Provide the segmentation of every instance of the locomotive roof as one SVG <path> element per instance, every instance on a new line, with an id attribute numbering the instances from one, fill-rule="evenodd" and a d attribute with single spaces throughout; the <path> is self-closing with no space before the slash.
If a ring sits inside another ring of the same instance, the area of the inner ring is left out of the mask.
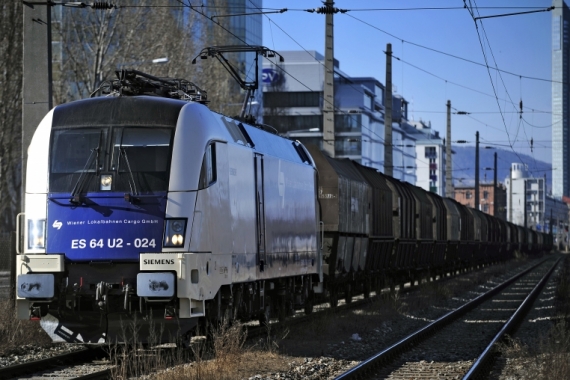
<path id="1" fill-rule="evenodd" d="M 175 126 L 181 109 L 187 102 L 168 98 L 144 96 L 136 97 L 100 97 L 81 100 L 59 105 L 54 110 L 53 127 L 80 127 L 106 125 L 121 125 L 158 127 L 163 126 Z"/>

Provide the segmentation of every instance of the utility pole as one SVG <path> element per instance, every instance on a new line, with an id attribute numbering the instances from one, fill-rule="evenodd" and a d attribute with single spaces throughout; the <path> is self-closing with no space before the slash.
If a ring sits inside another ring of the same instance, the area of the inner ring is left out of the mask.
<path id="1" fill-rule="evenodd" d="M 550 233 L 552 240 L 553 238 L 553 219 L 552 214 L 553 212 L 551 207 L 550 212 L 549 233 Z"/>
<path id="2" fill-rule="evenodd" d="M 524 207 L 524 227 L 527 228 L 527 187 L 527 183 L 526 179 L 523 179 L 523 184 L 524 184 L 523 188 L 524 190 L 523 195 L 524 203 L 523 201 Z"/>
<path id="3" fill-rule="evenodd" d="M 21 158 L 22 164 L 21 210 L 24 210 L 26 179 L 27 151 L 36 128 L 52 107 L 52 93 L 51 38 L 51 8 L 48 3 L 34 6 L 24 3 L 23 10 L 23 84 L 22 119 L 22 154 Z"/>
<path id="4" fill-rule="evenodd" d="M 447 102 L 447 119 L 446 142 L 446 187 L 445 196 L 448 198 L 453 198 L 452 170 L 451 133 L 451 103 L 449 99 Z"/>
<path id="5" fill-rule="evenodd" d="M 509 182 L 509 214 L 508 221 L 512 223 L 513 223 L 512 208 L 512 194 L 513 184 L 512 167 L 512 163 L 510 167 Z"/>
<path id="6" fill-rule="evenodd" d="M 477 130 L 476 135 L 476 142 L 475 163 L 475 210 L 479 210 L 480 195 L 479 192 L 479 133 Z"/>
<path id="7" fill-rule="evenodd" d="M 388 42 L 386 52 L 386 66 L 385 111 L 384 120 L 385 128 L 384 173 L 389 176 L 393 176 L 393 154 L 392 131 L 392 53 L 391 44 Z"/>
<path id="8" fill-rule="evenodd" d="M 493 216 L 497 216 L 498 215 L 497 204 L 498 181 L 497 180 L 498 175 L 497 172 L 497 152 L 494 152 L 494 169 L 493 190 L 494 188 L 493 195 Z"/>
<path id="9" fill-rule="evenodd" d="M 335 111 L 334 106 L 335 102 L 334 81 L 334 32 L 333 13 L 335 13 L 334 4 L 333 0 L 327 0 L 325 4 L 322 8 L 326 16 L 325 47 L 325 68 L 324 87 L 323 91 L 324 95 L 323 106 L 323 151 L 327 153 L 330 157 L 335 157 Z"/>

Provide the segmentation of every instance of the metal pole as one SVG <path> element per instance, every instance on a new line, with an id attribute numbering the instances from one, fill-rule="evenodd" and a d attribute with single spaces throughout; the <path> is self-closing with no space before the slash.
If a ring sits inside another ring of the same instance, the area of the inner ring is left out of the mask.
<path id="1" fill-rule="evenodd" d="M 479 191 L 479 133 L 477 130 L 476 135 L 476 142 L 475 163 L 475 203 L 474 208 L 478 210 L 480 209 L 479 204 L 480 200 Z"/>
<path id="2" fill-rule="evenodd" d="M 512 193 L 513 185 L 512 168 L 512 164 L 510 168 L 509 181 L 509 216 L 508 221 L 512 223 L 513 222 L 512 215 Z"/>
<path id="3" fill-rule="evenodd" d="M 497 153 L 496 151 L 494 156 L 495 156 L 493 181 L 493 216 L 497 216 Z"/>
<path id="4" fill-rule="evenodd" d="M 335 111 L 334 106 L 335 102 L 334 81 L 334 33 L 333 12 L 327 12 L 326 17 L 325 48 L 325 67 L 323 111 L 323 151 L 327 153 L 330 157 L 335 157 Z M 332 8 L 335 3 L 331 0 L 327 0 L 324 6 Z"/>
<path id="5" fill-rule="evenodd" d="M 453 198 L 452 169 L 451 132 L 451 103 L 449 99 L 447 102 L 447 120 L 446 143 L 446 177 L 445 196 L 449 198 Z"/>
<path id="6" fill-rule="evenodd" d="M 524 186 L 523 199 L 524 199 L 523 203 L 524 207 L 524 227 L 527 228 L 527 188 L 526 183 L 527 185 L 527 181 L 526 178 L 523 182 Z"/>
<path id="7" fill-rule="evenodd" d="M 392 53 L 391 44 L 388 42 L 386 52 L 386 67 L 385 110 L 384 120 L 385 128 L 384 169 L 384 173 L 389 176 L 393 176 L 393 163 L 392 140 Z"/>
<path id="8" fill-rule="evenodd" d="M 22 166 L 21 209 L 24 210 L 26 178 L 27 154 L 28 148 L 35 130 L 43 118 L 52 107 L 51 24 L 51 6 L 41 5 L 32 6 L 24 5 L 23 10 L 23 74 L 22 129 Z"/>

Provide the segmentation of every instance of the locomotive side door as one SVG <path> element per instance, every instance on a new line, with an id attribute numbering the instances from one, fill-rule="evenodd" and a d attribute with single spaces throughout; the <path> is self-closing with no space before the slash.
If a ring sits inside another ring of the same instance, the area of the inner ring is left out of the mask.
<path id="1" fill-rule="evenodd" d="M 254 160 L 255 180 L 255 186 L 256 212 L 257 226 L 256 224 L 257 234 L 257 258 L 260 272 L 264 272 L 264 268 L 267 263 L 266 255 L 265 212 L 264 204 L 265 206 L 264 188 L 263 165 L 263 156 L 259 154 L 255 154 Z"/>

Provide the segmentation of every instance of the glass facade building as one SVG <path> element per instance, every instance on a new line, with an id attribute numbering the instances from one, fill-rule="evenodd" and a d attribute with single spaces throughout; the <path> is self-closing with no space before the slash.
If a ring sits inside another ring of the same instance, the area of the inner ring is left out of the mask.
<path id="1" fill-rule="evenodd" d="M 268 60 L 264 60 L 263 71 L 264 123 L 273 127 L 281 134 L 293 139 L 322 148 L 323 136 L 323 112 L 324 56 L 316 51 L 280 51 L 286 61 L 278 65 Z M 335 131 L 335 157 L 351 159 L 364 165 L 384 171 L 385 131 L 384 116 L 385 89 L 383 83 L 372 77 L 350 77 L 339 69 L 340 64 L 335 59 L 335 115 L 334 119 Z M 415 139 L 407 131 L 413 127 L 408 128 L 407 101 L 401 96 L 394 94 L 392 112 L 393 123 L 392 140 L 393 162 L 393 177 L 414 184 L 416 183 L 416 162 Z"/>
<path id="2" fill-rule="evenodd" d="M 563 0 L 553 0 L 555 8 L 552 12 L 552 167 L 558 169 L 553 171 L 552 193 L 554 197 L 570 196 L 570 154 L 569 150 L 570 146 L 569 119 L 568 121 L 570 106 L 569 101 L 568 86 L 564 84 L 570 80 L 570 43 L 569 39 L 570 11 Z"/>

